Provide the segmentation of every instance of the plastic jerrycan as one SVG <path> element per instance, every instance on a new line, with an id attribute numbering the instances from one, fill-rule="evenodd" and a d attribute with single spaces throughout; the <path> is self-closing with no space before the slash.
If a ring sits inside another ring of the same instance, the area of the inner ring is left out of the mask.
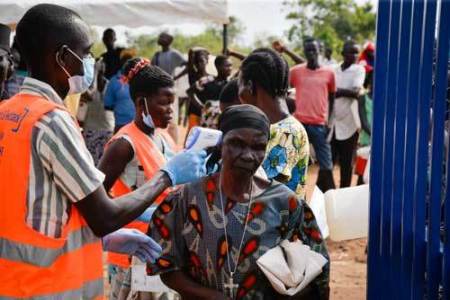
<path id="1" fill-rule="evenodd" d="M 331 190 L 330 190 L 325 193 L 325 205 L 330 239 L 334 241 L 340 241 L 366 237 L 368 236 L 369 202 L 369 184 L 353 187 Z"/>

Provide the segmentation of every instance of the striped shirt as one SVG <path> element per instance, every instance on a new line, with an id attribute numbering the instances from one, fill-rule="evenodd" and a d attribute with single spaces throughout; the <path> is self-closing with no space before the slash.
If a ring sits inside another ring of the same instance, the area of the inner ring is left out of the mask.
<path id="1" fill-rule="evenodd" d="M 83 199 L 101 186 L 104 179 L 104 174 L 95 168 L 93 160 L 84 143 L 81 133 L 74 120 L 68 112 L 57 109 L 44 115 L 34 126 L 32 133 L 32 143 L 29 180 L 27 195 L 27 213 L 26 222 L 30 227 L 44 235 L 56 238 L 61 237 L 63 228 L 67 223 L 70 212 L 71 204 Z M 63 104 L 62 100 L 56 93 L 51 86 L 43 82 L 26 77 L 19 93 L 23 93 L 41 96 L 58 104 Z"/>

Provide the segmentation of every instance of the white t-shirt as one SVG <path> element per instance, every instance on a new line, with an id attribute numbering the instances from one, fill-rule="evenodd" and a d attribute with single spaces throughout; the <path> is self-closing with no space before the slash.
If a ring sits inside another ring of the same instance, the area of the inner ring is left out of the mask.
<path id="1" fill-rule="evenodd" d="M 351 137 L 355 132 L 361 128 L 361 122 L 359 116 L 357 99 L 344 97 L 340 97 L 335 99 L 332 113 L 330 121 L 331 128 L 334 133 L 337 140 L 345 140 Z M 356 90 L 363 87 L 365 76 L 365 70 L 361 65 L 355 64 L 352 65 L 343 71 L 339 63 L 334 69 L 336 76 L 336 88 L 339 89 Z"/>
<path id="2" fill-rule="evenodd" d="M 326 59 L 328 58 L 324 57 L 321 62 L 321 65 L 326 66 L 334 67 L 337 63 L 338 62 L 334 59 L 332 58 L 330 59 Z"/>

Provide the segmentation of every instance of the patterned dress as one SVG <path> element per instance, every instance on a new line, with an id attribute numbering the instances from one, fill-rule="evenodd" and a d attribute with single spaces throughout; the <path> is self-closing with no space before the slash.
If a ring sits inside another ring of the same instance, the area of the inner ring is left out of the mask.
<path id="1" fill-rule="evenodd" d="M 290 116 L 277 123 L 271 125 L 269 142 L 267 146 L 267 151 L 266 158 L 262 166 L 266 172 L 267 176 L 271 179 L 275 178 L 284 183 L 302 199 L 305 199 L 306 189 L 306 181 L 307 169 L 309 161 L 309 143 L 306 131 L 302 124 L 294 116 Z"/>
<path id="2" fill-rule="evenodd" d="M 218 100 L 210 100 L 205 103 L 205 105 L 202 110 L 202 114 L 200 124 L 201 127 L 204 127 L 214 129 L 218 129 L 219 118 L 221 113 L 220 106 L 220 104 Z"/>
<path id="3" fill-rule="evenodd" d="M 222 217 L 221 204 L 217 189 L 218 173 L 210 177 L 206 177 L 195 183 L 187 184 L 171 194 L 154 213 L 148 233 L 163 247 L 163 254 L 154 265 L 148 265 L 148 274 L 153 275 L 178 270 L 185 270 L 193 280 L 202 285 L 220 291 L 224 290 L 223 283 L 228 281 L 229 275 L 224 229 L 224 221 Z M 254 197 L 248 216 L 248 223 L 234 280 L 239 286 L 236 299 L 274 299 L 276 295 L 269 282 L 257 266 L 256 261 L 262 255 L 285 239 L 293 240 L 298 238 L 328 259 L 327 250 L 312 212 L 305 202 L 284 185 L 272 180 L 269 187 Z M 235 263 L 244 227 L 244 219 L 247 215 L 248 203 L 234 202 L 223 197 L 225 215 L 228 237 L 231 247 L 232 259 L 230 259 L 231 270 L 235 270 Z M 325 300 L 328 293 L 329 264 L 326 264 L 321 275 L 312 282 Z"/>

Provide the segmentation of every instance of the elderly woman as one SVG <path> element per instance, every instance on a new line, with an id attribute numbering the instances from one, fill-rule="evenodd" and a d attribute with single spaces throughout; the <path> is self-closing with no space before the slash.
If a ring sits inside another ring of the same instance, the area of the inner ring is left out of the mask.
<path id="1" fill-rule="evenodd" d="M 265 180 L 254 175 L 264 159 L 269 136 L 269 120 L 263 112 L 251 105 L 237 105 L 226 108 L 219 121 L 219 128 L 223 133 L 223 142 L 218 148 L 221 154 L 221 168 L 219 172 L 194 183 L 185 185 L 174 192 L 162 203 L 153 216 L 149 233 L 163 247 L 163 256 L 147 269 L 150 274 L 160 274 L 164 283 L 176 291 L 185 299 L 276 299 L 285 297 L 277 294 L 261 271 L 257 267 L 256 260 L 272 248 L 280 244 L 284 240 L 300 240 L 314 251 L 318 252 L 328 259 L 326 247 L 312 212 L 305 202 L 297 197 L 295 193 L 284 185 L 273 180 Z M 327 299 L 329 291 L 328 285 L 329 265 L 327 262 L 322 272 L 296 299 Z"/>

